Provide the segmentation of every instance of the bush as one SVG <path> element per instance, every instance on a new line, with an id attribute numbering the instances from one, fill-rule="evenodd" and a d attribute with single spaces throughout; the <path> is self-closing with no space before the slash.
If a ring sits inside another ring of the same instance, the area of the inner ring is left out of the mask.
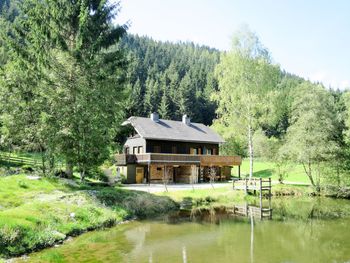
<path id="1" fill-rule="evenodd" d="M 25 165 L 21 165 L 23 166 L 21 167 L 24 172 L 30 172 L 30 173 L 34 172 L 35 169 L 30 165 L 26 164 Z"/>
<path id="2" fill-rule="evenodd" d="M 55 172 L 54 175 L 56 177 L 64 178 L 68 178 L 68 176 L 66 172 L 62 170 L 59 170 Z"/>
<path id="3" fill-rule="evenodd" d="M 27 189 L 28 187 L 27 183 L 25 181 L 19 180 L 18 183 L 19 187 L 22 188 Z"/>
<path id="4" fill-rule="evenodd" d="M 94 168 L 92 168 L 87 171 L 87 177 L 90 178 L 102 181 L 103 182 L 109 182 L 109 178 L 108 177 L 100 168 L 96 167 Z"/>

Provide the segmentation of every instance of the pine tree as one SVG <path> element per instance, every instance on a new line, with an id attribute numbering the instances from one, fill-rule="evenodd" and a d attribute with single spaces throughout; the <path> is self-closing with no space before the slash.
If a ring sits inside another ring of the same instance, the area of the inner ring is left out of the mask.
<path id="1" fill-rule="evenodd" d="M 16 18 L 17 25 L 11 28 L 11 34 L 1 33 L 2 39 L 11 52 L 11 59 L 6 66 L 8 70 L 4 71 L 3 80 L 8 78 L 10 74 L 15 76 L 23 74 L 27 81 L 5 82 L 2 91 L 7 95 L 8 103 L 17 102 L 25 107 L 21 110 L 32 112 L 29 118 L 14 118 L 15 123 L 19 125 L 23 123 L 31 124 L 34 138 L 26 138 L 27 144 L 38 141 L 43 151 L 66 157 L 67 163 L 77 165 L 83 179 L 87 170 L 101 163 L 109 154 L 109 147 L 114 127 L 121 116 L 121 100 L 123 93 L 124 71 L 125 65 L 123 53 L 116 47 L 110 50 L 111 46 L 116 44 L 125 32 L 125 27 L 115 26 L 111 23 L 118 10 L 118 4 L 109 5 L 107 0 L 50 1 L 22 0 L 20 7 L 20 16 Z M 5 112 L 10 116 L 15 116 L 16 112 L 14 108 L 10 108 Z"/>
<path id="2" fill-rule="evenodd" d="M 158 112 L 159 112 L 161 118 L 165 119 L 169 119 L 170 118 L 169 107 L 169 100 L 166 89 L 164 89 L 160 104 L 158 108 Z"/>

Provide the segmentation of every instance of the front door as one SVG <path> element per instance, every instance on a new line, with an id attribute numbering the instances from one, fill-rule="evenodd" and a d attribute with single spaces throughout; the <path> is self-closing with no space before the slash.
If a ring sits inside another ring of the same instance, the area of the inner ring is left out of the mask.
<path id="1" fill-rule="evenodd" d="M 139 184 L 143 182 L 144 174 L 144 167 L 136 167 L 136 183 Z"/>

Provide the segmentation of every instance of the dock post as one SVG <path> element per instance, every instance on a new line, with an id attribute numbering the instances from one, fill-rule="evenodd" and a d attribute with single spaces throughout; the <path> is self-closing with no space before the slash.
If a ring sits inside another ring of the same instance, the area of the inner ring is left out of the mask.
<path id="1" fill-rule="evenodd" d="M 261 220 L 263 216 L 262 211 L 263 210 L 262 205 L 262 179 L 260 176 L 260 218 Z"/>

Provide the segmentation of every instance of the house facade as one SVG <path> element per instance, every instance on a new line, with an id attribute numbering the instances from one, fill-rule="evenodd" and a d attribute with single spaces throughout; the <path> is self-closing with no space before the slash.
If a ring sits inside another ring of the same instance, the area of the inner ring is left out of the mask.
<path id="1" fill-rule="evenodd" d="M 158 113 L 152 113 L 150 118 L 136 117 L 131 117 L 122 125 L 130 125 L 133 131 L 125 143 L 122 154 L 115 155 L 118 168 L 126 177 L 128 183 L 196 183 L 205 182 L 211 180 L 227 180 L 231 174 L 231 168 L 237 165 L 240 172 L 241 158 L 238 156 L 223 156 L 219 155 L 219 147 L 224 141 L 220 136 L 208 127 L 199 123 L 191 123 L 190 118 L 186 115 L 183 116 L 182 121 L 178 121 L 159 119 Z"/>

